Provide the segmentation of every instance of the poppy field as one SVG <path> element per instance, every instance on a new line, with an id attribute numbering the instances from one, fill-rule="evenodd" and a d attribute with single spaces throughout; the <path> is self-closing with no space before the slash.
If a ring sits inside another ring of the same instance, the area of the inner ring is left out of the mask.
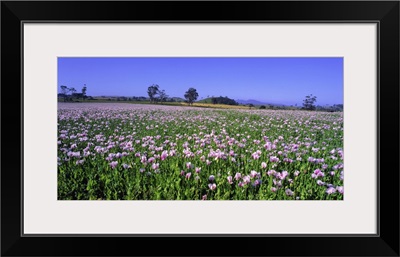
<path id="1" fill-rule="evenodd" d="M 57 137 L 58 161 L 57 184 L 58 200 L 343 200 L 344 193 L 343 112 L 321 112 L 296 110 L 222 109 L 158 105 L 140 105 L 125 103 L 58 103 L 58 133 Z"/>

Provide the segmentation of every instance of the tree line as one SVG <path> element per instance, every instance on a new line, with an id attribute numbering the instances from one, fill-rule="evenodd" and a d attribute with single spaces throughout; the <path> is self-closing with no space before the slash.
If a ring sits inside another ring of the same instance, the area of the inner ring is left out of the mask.
<path id="1" fill-rule="evenodd" d="M 61 93 L 57 95 L 65 100 L 63 102 L 72 101 L 73 98 L 79 99 L 81 98 L 82 100 L 88 98 L 86 94 L 87 90 L 87 87 L 85 83 L 84 86 L 82 88 L 80 93 L 78 93 L 76 89 L 74 87 L 70 87 L 70 88 L 64 85 L 62 85 L 60 86 L 61 90 Z"/>
<path id="2" fill-rule="evenodd" d="M 150 86 L 149 85 L 147 92 L 151 103 L 163 102 L 168 101 L 168 96 L 165 91 L 160 89 L 159 85 L 155 84 L 154 84 Z M 217 97 L 213 97 L 215 96 L 209 97 L 208 95 L 208 98 L 210 98 L 210 102 L 213 104 L 239 105 L 239 103 L 234 100 L 227 97 L 228 96 L 222 97 L 223 96 Z M 197 100 L 199 95 L 196 89 L 192 87 L 190 87 L 184 94 L 185 102 L 191 105 Z"/>
<path id="3" fill-rule="evenodd" d="M 160 89 L 159 85 L 155 84 L 154 84 L 150 86 L 149 86 L 147 91 L 150 101 L 150 103 L 165 102 L 166 102 L 169 97 L 166 93 L 165 90 Z M 184 97 L 187 101 L 184 101 L 190 105 L 192 105 L 194 101 L 196 101 L 199 95 L 196 89 L 192 87 L 191 87 L 184 93 Z"/>
<path id="4" fill-rule="evenodd" d="M 327 105 L 328 106 L 324 106 L 316 105 L 317 97 L 310 94 L 311 95 L 307 95 L 303 101 L 303 105 L 302 109 L 304 110 L 319 111 L 335 112 L 339 112 L 343 111 L 343 104 L 335 104 L 331 106 Z"/>

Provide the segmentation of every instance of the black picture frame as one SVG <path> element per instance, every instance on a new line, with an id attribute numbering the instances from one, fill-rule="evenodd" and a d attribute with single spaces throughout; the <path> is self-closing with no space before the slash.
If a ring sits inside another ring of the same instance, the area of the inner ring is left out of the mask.
<path id="1" fill-rule="evenodd" d="M 1 10 L 1 165 L 1 256 L 8 256 L 151 256 L 204 256 L 215 255 L 238 256 L 399 256 L 399 30 L 399 1 L 393 1 L 212 1 L 78 1 L 1 1 Z M 156 22 L 331 22 L 376 22 L 379 28 L 378 49 L 378 139 L 378 233 L 372 236 L 354 235 L 235 235 L 169 235 L 165 236 L 145 235 L 135 237 L 110 235 L 94 236 L 89 235 L 73 236 L 25 236 L 22 232 L 21 169 L 23 161 L 22 156 L 22 133 L 23 129 L 21 101 L 22 65 L 21 41 L 22 37 L 22 24 L 26 21 L 35 22 L 50 21 L 72 22 L 76 21 L 97 22 L 117 21 Z M 186 252 L 187 246 L 192 250 Z"/>

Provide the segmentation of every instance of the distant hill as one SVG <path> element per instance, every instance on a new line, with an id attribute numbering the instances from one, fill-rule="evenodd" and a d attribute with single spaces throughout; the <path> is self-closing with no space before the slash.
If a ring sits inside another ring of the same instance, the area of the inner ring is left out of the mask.
<path id="1" fill-rule="evenodd" d="M 235 100 L 240 104 L 243 104 L 248 105 L 246 104 L 261 105 L 265 105 L 269 103 L 262 102 L 255 100 L 251 99 L 245 100 L 237 99 L 239 100 Z"/>
<path id="2" fill-rule="evenodd" d="M 182 102 L 187 101 L 183 98 L 179 97 L 171 97 L 168 99 L 172 99 L 176 102 Z"/>
<path id="3" fill-rule="evenodd" d="M 286 106 L 285 104 L 271 103 L 263 102 L 256 100 L 252 99 L 244 100 L 239 99 L 235 101 L 239 103 L 240 104 L 245 105 L 252 104 L 256 106 L 264 105 L 281 106 Z"/>

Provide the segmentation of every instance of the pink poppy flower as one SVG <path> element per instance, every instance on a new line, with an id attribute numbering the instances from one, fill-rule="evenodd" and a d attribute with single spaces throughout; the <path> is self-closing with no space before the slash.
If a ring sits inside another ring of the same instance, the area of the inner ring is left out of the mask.
<path id="1" fill-rule="evenodd" d="M 110 163 L 111 168 L 113 169 L 117 166 L 118 162 L 116 161 L 114 161 Z"/>
<path id="2" fill-rule="evenodd" d="M 152 169 L 155 170 L 159 168 L 159 163 L 153 163 L 152 165 Z"/>
<path id="3" fill-rule="evenodd" d="M 270 159 L 271 162 L 279 162 L 279 158 L 278 158 L 275 156 L 271 156 Z"/>
<path id="4" fill-rule="evenodd" d="M 286 195 L 291 196 L 295 193 L 292 191 L 293 190 L 288 189 L 285 190 Z"/>
<path id="5" fill-rule="evenodd" d="M 250 183 L 251 179 L 250 180 L 250 176 L 246 175 L 248 176 L 244 176 L 243 179 L 244 184 L 246 184 Z"/>
<path id="6" fill-rule="evenodd" d="M 167 151 L 163 151 L 161 155 L 161 160 L 165 160 L 167 158 L 168 154 L 168 152 Z"/>
<path id="7" fill-rule="evenodd" d="M 327 194 L 332 194 L 336 192 L 336 189 L 332 187 L 329 187 L 326 191 Z"/>
<path id="8" fill-rule="evenodd" d="M 267 166 L 268 165 L 264 162 L 263 163 L 262 161 L 261 166 L 264 170 Z"/>
<path id="9" fill-rule="evenodd" d="M 238 180 L 241 178 L 241 174 L 240 173 L 236 173 L 234 177 L 237 181 Z"/>
<path id="10" fill-rule="evenodd" d="M 211 184 L 212 183 L 208 184 L 208 186 L 211 190 L 215 190 L 217 186 L 216 185 L 215 183 Z"/>
<path id="11" fill-rule="evenodd" d="M 283 180 L 288 176 L 288 172 L 286 171 L 282 171 L 280 174 L 279 179 Z"/>

